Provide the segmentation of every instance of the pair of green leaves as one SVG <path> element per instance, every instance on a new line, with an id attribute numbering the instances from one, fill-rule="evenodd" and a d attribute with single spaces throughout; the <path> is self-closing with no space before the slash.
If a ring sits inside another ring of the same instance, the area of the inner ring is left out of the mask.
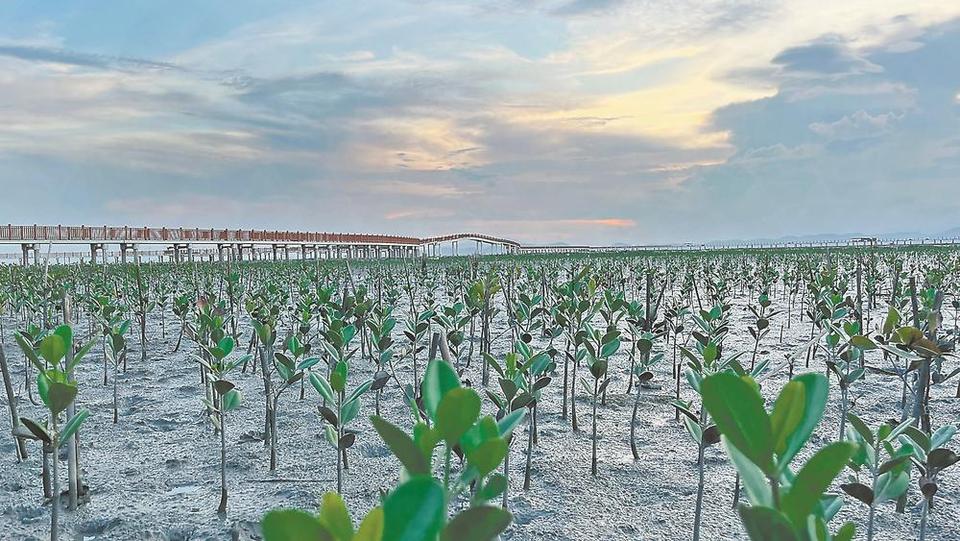
<path id="1" fill-rule="evenodd" d="M 260 342 L 265 345 L 269 345 L 274 343 L 276 339 L 276 334 L 272 327 L 269 323 L 258 321 L 256 318 L 251 321 Z"/>
<path id="2" fill-rule="evenodd" d="M 823 375 L 810 373 L 796 377 L 784 387 L 775 403 L 772 414 L 767 413 L 755 383 L 726 371 L 706 378 L 702 383 L 703 403 L 723 436 L 730 458 L 740 473 L 753 506 L 741 508 L 740 515 L 747 530 L 753 540 L 807 539 L 811 523 L 818 532 L 822 528 L 828 540 L 825 524 L 835 511 L 825 498 L 824 493 L 857 449 L 856 445 L 845 442 L 833 443 L 817 452 L 791 480 L 789 464 L 807 441 L 822 417 L 827 398 L 828 384 Z M 844 526 L 834 539 L 849 539 L 853 529 Z M 774 486 L 779 492 L 779 506 L 773 495 Z"/>
<path id="3" fill-rule="evenodd" d="M 326 402 L 333 405 L 338 403 L 337 398 L 345 389 L 347 373 L 347 364 L 342 360 L 332 374 L 329 382 L 321 374 L 311 373 L 309 379 L 311 384 Z M 344 399 L 338 412 L 339 420 L 334 417 L 327 420 L 334 424 L 340 423 L 345 425 L 354 419 L 359 411 L 360 403 L 360 396 L 369 390 L 373 384 L 372 379 L 356 387 L 351 394 Z"/>
<path id="4" fill-rule="evenodd" d="M 507 451 L 507 438 L 512 431 L 524 418 L 524 410 L 514 411 L 504 417 L 499 423 L 490 416 L 480 417 L 480 397 L 471 389 L 461 387 L 458 377 L 448 363 L 435 359 L 429 363 L 421 388 L 424 408 L 433 426 L 422 423 L 415 425 L 413 438 L 394 425 L 379 417 L 371 417 L 372 425 L 410 475 L 429 475 L 433 451 L 437 443 L 444 440 L 451 448 L 460 446 L 469 464 L 481 478 L 491 473 L 503 460 Z"/>
<path id="5" fill-rule="evenodd" d="M 267 513 L 260 524 L 265 541 L 379 541 L 384 538 L 384 510 L 380 507 L 372 509 L 361 523 L 359 528 L 355 530 L 347 508 L 338 494 L 330 492 L 323 496 L 319 515 L 313 515 L 300 510 L 275 510 Z"/>
<path id="6" fill-rule="evenodd" d="M 722 433 L 742 454 L 759 467 L 766 476 L 771 477 L 782 474 L 810 436 L 822 417 L 827 399 L 828 385 L 823 375 L 810 373 L 796 377 L 785 386 L 776 401 L 772 414 L 768 415 L 764 408 L 763 400 L 753 383 L 726 371 L 709 377 L 702 382 L 701 390 L 705 407 Z"/>
<path id="7" fill-rule="evenodd" d="M 265 541 L 417 541 L 438 539 L 442 541 L 489 541 L 503 531 L 513 519 L 510 513 L 497 507 L 487 506 L 471 507 L 447 522 L 445 494 L 441 485 L 431 477 L 415 477 L 400 485 L 386 497 L 382 506 L 371 510 L 355 531 L 348 511 L 341 498 L 335 493 L 324 494 L 319 515 L 315 516 L 300 510 L 280 510 L 268 512 L 263 519 L 261 526 Z"/>
<path id="8" fill-rule="evenodd" d="M 865 466 L 871 471 L 876 470 L 878 474 L 870 487 L 857 481 L 840 485 L 843 491 L 866 505 L 871 506 L 898 498 L 908 488 L 910 477 L 909 473 L 910 459 L 914 451 L 912 444 L 903 444 L 898 448 L 894 448 L 893 443 L 905 430 L 909 429 L 913 419 L 908 419 L 896 426 L 886 423 L 880 425 L 876 431 L 871 430 L 858 416 L 851 412 L 847 416 L 852 428 L 849 438 L 858 442 L 859 446 L 857 451 L 851 459 L 850 464 L 853 469 L 859 470 Z M 883 451 L 888 455 L 887 460 L 881 461 Z"/>
<path id="9" fill-rule="evenodd" d="M 73 335 L 72 328 L 67 325 L 61 325 L 50 334 L 44 337 L 36 348 L 31 343 L 23 333 L 16 333 L 15 339 L 25 355 L 38 370 L 42 372 L 52 368 L 58 368 L 61 362 L 73 346 Z M 81 347 L 73 356 L 73 359 L 66 365 L 66 373 L 70 374 L 76 366 L 93 347 L 94 340 Z"/>
<path id="10" fill-rule="evenodd" d="M 206 348 L 212 357 L 218 361 L 222 361 L 226 357 L 232 352 L 235 346 L 234 339 L 230 336 L 225 336 L 219 340 L 217 346 Z"/>
<path id="11" fill-rule="evenodd" d="M 20 427 L 14 428 L 14 435 L 17 436 L 33 438 L 48 443 L 52 443 L 53 438 L 46 428 L 30 418 L 22 417 L 20 419 L 23 428 L 27 428 L 27 432 L 21 432 Z M 65 425 L 61 428 L 60 432 L 57 436 L 61 447 L 79 429 L 81 425 L 90 415 L 90 411 L 86 409 L 82 409 L 69 419 Z"/>

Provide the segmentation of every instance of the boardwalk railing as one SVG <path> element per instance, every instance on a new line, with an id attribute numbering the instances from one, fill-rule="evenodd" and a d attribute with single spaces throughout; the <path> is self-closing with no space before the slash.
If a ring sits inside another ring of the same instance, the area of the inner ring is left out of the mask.
<path id="1" fill-rule="evenodd" d="M 59 242 L 64 243 L 115 242 L 211 242 L 237 243 L 242 242 L 269 243 L 339 243 L 418 246 L 423 242 L 415 237 L 369 234 L 223 229 L 126 227 L 113 227 L 18 225 L 0 226 L 0 242 Z"/>
<path id="2" fill-rule="evenodd" d="M 622 246 L 576 246 L 566 245 L 538 246 L 522 245 L 514 240 L 477 233 L 465 233 L 421 238 L 408 236 L 369 234 L 229 229 L 172 228 L 89 226 L 73 226 L 15 225 L 0 225 L 0 244 L 59 243 L 63 244 L 142 243 L 159 243 L 182 244 L 195 243 L 301 245 L 364 245 L 385 247 L 430 248 L 437 249 L 440 243 L 470 240 L 501 246 L 512 252 L 533 253 L 556 252 L 648 251 L 653 250 L 678 251 L 782 248 L 822 248 L 860 246 L 881 247 L 927 245 L 939 246 L 960 244 L 959 238 L 894 239 L 868 238 L 815 242 L 701 244 L 689 244 Z"/>

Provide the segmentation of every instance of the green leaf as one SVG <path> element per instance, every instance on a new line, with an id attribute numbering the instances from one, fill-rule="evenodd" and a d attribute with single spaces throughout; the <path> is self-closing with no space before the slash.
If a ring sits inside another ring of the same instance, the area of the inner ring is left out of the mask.
<path id="1" fill-rule="evenodd" d="M 506 415 L 497 423 L 498 427 L 498 432 L 501 437 L 507 437 L 523 420 L 526 413 L 524 409 L 518 409 Z"/>
<path id="2" fill-rule="evenodd" d="M 505 457 L 508 450 L 507 442 L 504 438 L 495 437 L 482 442 L 474 449 L 466 452 L 468 463 L 477 469 L 481 477 L 486 476 L 498 467 Z"/>
<path id="3" fill-rule="evenodd" d="M 302 371 L 311 368 L 316 365 L 321 361 L 320 357 L 311 357 L 301 361 L 296 368 L 298 371 Z"/>
<path id="4" fill-rule="evenodd" d="M 957 431 L 957 425 L 949 424 L 941 427 L 932 434 L 929 440 L 929 449 L 935 449 L 942 446 L 951 440 Z"/>
<path id="5" fill-rule="evenodd" d="M 381 541 L 383 536 L 384 522 L 384 513 L 382 507 L 377 507 L 370 511 L 363 520 L 358 528 L 356 533 L 353 538 L 353 541 Z"/>
<path id="6" fill-rule="evenodd" d="M 504 492 L 507 488 L 507 479 L 500 473 L 491 475 L 487 481 L 476 493 L 474 497 L 475 501 L 484 502 L 489 501 L 495 498 Z"/>
<path id="7" fill-rule="evenodd" d="M 341 407 L 339 415 L 341 423 L 345 426 L 355 419 L 358 414 L 361 403 L 359 399 L 354 399 L 346 402 Z"/>
<path id="8" fill-rule="evenodd" d="M 703 358 L 706 364 L 709 364 L 716 360 L 718 356 L 718 348 L 717 344 L 713 342 L 709 342 L 703 349 Z"/>
<path id="9" fill-rule="evenodd" d="M 327 380 L 322 375 L 314 373 L 311 373 L 309 378 L 311 384 L 320 395 L 328 402 L 335 405 L 333 390 Z"/>
<path id="10" fill-rule="evenodd" d="M 339 361 L 330 376 L 330 385 L 335 392 L 339 393 L 344 390 L 346 383 L 348 371 L 348 364 L 344 361 Z"/>
<path id="11" fill-rule="evenodd" d="M 890 305 L 888 309 L 888 314 L 884 321 L 882 329 L 883 334 L 887 335 L 891 334 L 900 322 L 901 318 L 899 313 L 893 305 Z"/>
<path id="12" fill-rule="evenodd" d="M 339 449 L 339 443 L 337 433 L 331 425 L 324 425 L 324 433 L 327 440 L 330 445 L 335 449 Z"/>
<path id="13" fill-rule="evenodd" d="M 261 528 L 264 541 L 334 541 L 333 537 L 322 524 L 318 518 L 301 510 L 288 509 L 286 510 L 274 510 L 267 513 L 261 522 Z"/>
<path id="14" fill-rule="evenodd" d="M 73 333 L 72 329 L 69 325 L 61 325 L 55 329 L 53 334 L 60 336 L 63 341 L 66 350 L 70 350 L 72 348 L 73 340 Z"/>
<path id="15" fill-rule="evenodd" d="M 850 344 L 856 347 L 865 351 L 877 349 L 876 345 L 869 337 L 862 335 L 858 335 L 851 337 Z"/>
<path id="16" fill-rule="evenodd" d="M 380 417 L 372 416 L 371 421 L 376 431 L 408 472 L 412 475 L 429 475 L 429 464 L 424 455 L 411 438 L 399 428 Z"/>
<path id="17" fill-rule="evenodd" d="M 352 522 L 348 511 L 341 497 L 335 492 L 327 492 L 322 497 L 319 520 L 337 541 L 351 541 L 353 537 L 354 533 Z"/>
<path id="18" fill-rule="evenodd" d="M 824 375 L 816 373 L 807 373 L 796 377 L 792 380 L 803 385 L 804 389 L 803 397 L 804 401 L 803 418 L 797 427 L 787 436 L 785 449 L 782 453 L 778 453 L 778 464 L 782 472 L 807 441 L 822 418 L 828 395 L 828 381 Z"/>
<path id="19" fill-rule="evenodd" d="M 458 377 L 451 366 L 443 360 L 431 360 L 428 366 L 421 385 L 421 392 L 425 409 L 431 420 L 436 421 L 437 412 L 440 402 L 445 394 L 452 389 L 459 388 L 461 385 Z"/>
<path id="20" fill-rule="evenodd" d="M 76 384 L 69 384 L 57 382 L 51 382 L 49 389 L 49 408 L 52 414 L 57 415 L 66 409 L 73 401 L 77 394 L 77 388 Z"/>
<path id="21" fill-rule="evenodd" d="M 772 491 L 765 475 L 756 464 L 753 463 L 734 446 L 730 444 L 726 437 L 722 437 L 723 444 L 735 467 L 740 474 L 741 480 L 751 503 L 756 506 L 773 506 Z"/>
<path id="22" fill-rule="evenodd" d="M 446 506 L 444 490 L 437 481 L 429 477 L 416 477 L 397 487 L 386 499 L 383 506 L 384 516 L 384 524 L 383 541 L 422 541 L 436 539 L 444 524 L 446 517 Z"/>
<path id="23" fill-rule="evenodd" d="M 17 332 L 14 336 L 18 344 L 25 355 L 38 370 L 42 371 L 46 369 L 46 367 L 40 360 L 32 345 L 24 336 Z"/>
<path id="24" fill-rule="evenodd" d="M 924 453 L 928 453 L 931 449 L 931 441 L 929 437 L 917 428 L 911 426 L 905 428 L 903 432 L 904 435 L 915 443 Z"/>
<path id="25" fill-rule="evenodd" d="M 222 398 L 222 407 L 224 411 L 232 411 L 238 408 L 242 401 L 242 395 L 238 389 L 234 388 L 225 393 Z"/>
<path id="26" fill-rule="evenodd" d="M 343 343 L 345 345 L 349 344 L 354 337 L 356 332 L 355 326 L 351 324 L 346 326 L 342 328 L 340 332 Z"/>
<path id="27" fill-rule="evenodd" d="M 477 419 L 480 412 L 481 404 L 480 398 L 474 390 L 465 388 L 459 388 L 448 391 L 441 400 L 437 410 L 437 418 L 436 427 L 440 434 L 452 448 Z"/>
<path id="28" fill-rule="evenodd" d="M 91 341 L 84 345 L 75 353 L 72 361 L 67 367 L 67 373 L 70 374 L 72 373 L 74 369 L 85 356 L 94 346 L 96 343 L 95 339 Z"/>
<path id="29" fill-rule="evenodd" d="M 874 443 L 874 435 L 872 431 L 859 417 L 852 412 L 847 414 L 847 419 L 856 431 L 868 444 L 873 445 Z"/>
<path id="30" fill-rule="evenodd" d="M 353 392 L 351 393 L 347 399 L 347 401 L 357 400 L 361 395 L 365 393 L 370 389 L 373 384 L 373 380 L 368 380 L 355 388 Z"/>
<path id="31" fill-rule="evenodd" d="M 694 421 L 688 417 L 684 416 L 682 420 L 688 433 L 696 444 L 702 444 L 703 434 L 703 430 L 698 423 Z"/>
<path id="32" fill-rule="evenodd" d="M 38 439 L 47 443 L 52 443 L 52 438 L 44 427 L 37 422 L 27 417 L 20 417 L 20 423 L 31 433 Z"/>
<path id="33" fill-rule="evenodd" d="M 257 320 L 255 319 L 251 322 L 256 332 L 261 343 L 269 345 L 273 342 L 273 332 L 271 326 L 268 324 L 262 324 Z"/>
<path id="34" fill-rule="evenodd" d="M 600 352 L 600 357 L 605 358 L 609 357 L 615 353 L 619 349 L 620 345 L 620 339 L 613 339 L 613 340 L 604 344 L 603 345 Z"/>
<path id="35" fill-rule="evenodd" d="M 234 340 L 232 336 L 227 335 L 222 338 L 218 344 L 218 348 L 224 353 L 224 357 L 228 355 L 233 351 L 235 344 Z"/>
<path id="36" fill-rule="evenodd" d="M 43 371 L 37 374 L 37 381 L 38 393 L 40 396 L 42 401 L 47 408 L 50 409 L 50 405 L 49 390 L 51 381 Z"/>
<path id="37" fill-rule="evenodd" d="M 760 506 L 750 507 L 741 504 L 738 509 L 739 514 L 750 539 L 754 541 L 800 541 L 800 540 L 787 518 L 780 512 L 772 508 Z"/>
<path id="38" fill-rule="evenodd" d="M 72 417 L 67 422 L 61 430 L 59 437 L 60 439 L 60 445 L 63 445 L 79 428 L 85 419 L 90 416 L 90 411 L 85 408 L 79 411 Z"/>
<path id="39" fill-rule="evenodd" d="M 45 337 L 41 342 L 38 349 L 41 355 L 47 362 L 50 366 L 56 366 L 63 358 L 66 352 L 66 347 L 63 339 L 60 335 L 52 334 Z"/>
<path id="40" fill-rule="evenodd" d="M 788 492 L 782 496 L 781 503 L 782 508 L 796 528 L 803 528 L 807 521 L 807 516 L 811 514 L 825 491 L 840 472 L 846 466 L 847 462 L 856 450 L 856 445 L 848 442 L 836 442 L 825 447 L 819 451 L 801 468 Z"/>
<path id="41" fill-rule="evenodd" d="M 440 441 L 440 437 L 437 431 L 423 422 L 419 422 L 414 426 L 413 433 L 413 439 L 417 447 L 425 457 L 431 457 L 434 449 Z"/>
<path id="42" fill-rule="evenodd" d="M 772 461 L 773 443 L 770 419 L 764 409 L 762 398 L 755 388 L 742 379 L 730 373 L 719 373 L 705 379 L 702 384 L 703 405 L 712 417 L 722 434 L 749 459 L 768 475 L 772 473 L 773 467 Z"/>
<path id="43" fill-rule="evenodd" d="M 855 482 L 853 483 L 847 483 L 840 486 L 845 493 L 855 498 L 868 506 L 872 505 L 875 499 L 873 490 L 869 487 L 862 483 Z"/>
<path id="44" fill-rule="evenodd" d="M 774 445 L 773 450 L 778 455 L 784 454 L 787 447 L 787 439 L 796 429 L 802 421 L 805 407 L 805 388 L 799 381 L 790 381 L 782 389 L 776 401 L 770 418 L 772 434 Z"/>
<path id="45" fill-rule="evenodd" d="M 904 472 L 887 472 L 877 477 L 875 503 L 880 503 L 898 498 L 907 490 L 910 480 L 909 474 Z"/>
<path id="46" fill-rule="evenodd" d="M 456 516 L 444 529 L 441 535 L 441 541 L 489 541 L 495 538 L 508 527 L 512 519 L 511 513 L 499 507 L 485 506 L 479 506 L 470 508 Z"/>
<path id="47" fill-rule="evenodd" d="M 853 537 L 855 534 L 856 529 L 854 524 L 848 522 L 843 525 L 837 532 L 833 537 L 833 541 L 852 541 Z"/>

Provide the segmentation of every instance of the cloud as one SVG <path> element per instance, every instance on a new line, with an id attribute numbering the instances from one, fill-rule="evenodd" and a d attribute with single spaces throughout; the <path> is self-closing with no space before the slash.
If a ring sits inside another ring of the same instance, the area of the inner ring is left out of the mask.
<path id="1" fill-rule="evenodd" d="M 138 70 L 147 69 L 178 70 L 183 69 L 175 64 L 132 58 L 104 55 L 90 54 L 54 48 L 33 46 L 0 45 L 0 56 L 10 57 L 29 62 L 36 62 L 61 64 L 85 68 L 92 68 L 104 70 Z"/>
<path id="2" fill-rule="evenodd" d="M 374 194 L 387 195 L 398 195 L 431 198 L 462 198 L 478 193 L 464 187 L 447 184 L 442 184 L 422 182 L 396 181 L 375 182 L 365 189 Z"/>
<path id="3" fill-rule="evenodd" d="M 454 211 L 447 209 L 422 208 L 416 209 L 408 209 L 391 211 L 385 214 L 384 218 L 391 221 L 402 220 L 433 220 L 452 217 L 456 214 Z"/>
<path id="4" fill-rule="evenodd" d="M 21 26 L 0 49 L 0 186 L 21 197 L 34 197 L 20 184 L 49 192 L 82 185 L 82 196 L 38 202 L 38 212 L 87 223 L 104 221 L 368 231 L 410 228 L 402 233 L 424 235 L 474 229 L 533 242 L 660 242 L 755 236 L 757 231 L 799 233 L 826 228 L 847 229 L 853 215 L 866 226 L 898 228 L 911 219 L 903 204 L 919 204 L 913 191 L 942 194 L 924 219 L 946 223 L 958 214 L 956 195 L 960 29 L 960 5 L 926 0 L 878 4 L 864 0 L 827 4 L 816 12 L 799 0 L 777 2 L 720 0 L 665 2 L 594 0 L 400 2 L 373 0 L 331 8 L 327 2 L 294 3 L 254 16 L 233 5 L 227 21 L 178 40 L 179 24 L 156 33 L 172 39 L 136 47 L 70 26 L 71 19 L 54 14 L 42 37 Z M 0 207 L 9 220 L 37 221 L 35 215 L 9 201 Z M 850 200 L 871 210 L 854 213 Z"/>
<path id="5" fill-rule="evenodd" d="M 625 3 L 625 0 L 569 0 L 554 8 L 552 12 L 557 15 L 572 16 L 595 13 L 601 11 L 605 12 L 620 6 Z"/>
<path id="6" fill-rule="evenodd" d="M 726 213 L 744 217 L 739 227 L 724 227 L 726 234 L 712 237 L 756 236 L 758 230 L 773 236 L 788 234 L 804 223 L 806 231 L 819 232 L 861 230 L 881 232 L 916 229 L 916 224 L 899 218 L 907 208 L 924 208 L 925 229 L 933 231 L 951 227 L 959 210 L 960 185 L 955 181 L 960 170 L 960 153 L 950 142 L 960 130 L 960 119 L 950 90 L 960 83 L 960 74 L 942 71 L 960 49 L 960 23 L 950 22 L 929 27 L 911 38 L 922 46 L 892 49 L 883 43 L 813 62 L 819 54 L 778 56 L 789 68 L 824 75 L 813 86 L 782 78 L 774 95 L 721 108 L 713 116 L 714 127 L 728 131 L 737 151 L 726 162 L 701 168 L 682 188 L 691 196 L 684 202 L 701 224 L 719 223 Z M 709 235 L 708 227 L 689 228 L 690 234 L 702 238 Z M 921 202 L 924 194 L 938 193 L 937 201 Z M 855 226 L 849 223 L 851 212 L 856 213 Z M 831 77 L 839 72 L 844 75 L 842 80 Z"/>
<path id="7" fill-rule="evenodd" d="M 893 129 L 893 124 L 903 117 L 903 113 L 899 114 L 892 112 L 878 114 L 874 116 L 861 110 L 850 115 L 846 115 L 833 122 L 814 122 L 809 126 L 812 131 L 828 139 L 842 139 L 847 140 L 865 138 L 879 137 Z"/>
<path id="8" fill-rule="evenodd" d="M 848 75 L 880 72 L 882 68 L 859 56 L 842 40 L 835 36 L 828 36 L 810 44 L 786 49 L 772 59 L 772 63 L 788 72 L 805 73 L 823 75 Z"/>

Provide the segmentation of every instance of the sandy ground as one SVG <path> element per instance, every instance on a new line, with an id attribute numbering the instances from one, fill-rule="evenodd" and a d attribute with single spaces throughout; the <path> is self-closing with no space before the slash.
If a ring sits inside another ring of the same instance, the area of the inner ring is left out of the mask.
<path id="1" fill-rule="evenodd" d="M 81 458 L 85 481 L 91 488 L 91 501 L 76 512 L 62 512 L 62 538 L 84 540 L 115 539 L 185 540 L 216 539 L 259 539 L 257 523 L 267 509 L 279 507 L 314 508 L 322 492 L 335 489 L 335 454 L 323 437 L 316 393 L 308 386 L 304 401 L 293 388 L 282 397 L 279 415 L 279 468 L 274 476 L 268 472 L 268 454 L 254 436 L 263 424 L 262 385 L 259 375 L 239 374 L 234 378 L 245 395 L 245 404 L 228 420 L 229 513 L 224 519 L 215 514 L 219 498 L 219 441 L 203 416 L 197 366 L 188 359 L 189 342 L 173 355 L 177 326 L 169 316 L 166 339 L 161 338 L 159 324 L 151 325 L 148 363 L 140 364 L 138 338 L 131 336 L 130 370 L 121 376 L 120 424 L 111 423 L 112 386 L 103 387 L 100 356 L 85 361 L 78 371 L 80 404 L 94 412 L 83 428 Z M 519 428 L 511 452 L 510 509 L 516 517 L 505 539 L 652 540 L 690 539 L 696 494 L 696 448 L 673 415 L 669 359 L 655 370 L 663 390 L 646 390 L 637 429 L 640 460 L 634 461 L 629 448 L 629 422 L 634 396 L 625 394 L 628 362 L 624 351 L 610 365 L 614 376 L 606 406 L 599 409 L 599 477 L 590 477 L 590 403 L 585 395 L 578 402 L 581 430 L 575 433 L 560 415 L 562 370 L 545 392 L 539 413 L 539 445 L 534 449 L 532 489 L 522 492 L 526 429 Z M 28 461 L 18 465 L 8 431 L 9 418 L 4 403 L 0 431 L 0 540 L 48 538 L 49 507 L 42 502 L 39 447 L 32 442 Z M 380 490 L 394 486 L 399 465 L 369 425 L 367 416 L 373 414 L 373 394 L 367 396 L 356 427 L 361 433 L 350 455 L 350 467 L 345 479 L 345 498 L 356 517 L 376 504 Z M 708 449 L 702 539 L 746 539 L 731 505 L 735 474 L 719 446 Z M 960 540 L 960 467 L 943 474 L 928 534 L 930 540 Z M 896 415 L 899 383 L 870 375 L 858 386 L 855 410 L 872 425 Z M 896 514 L 890 502 L 878 510 L 876 540 L 915 539 L 919 520 L 918 497 L 914 476 L 907 514 Z M 765 343 L 775 360 L 805 342 L 810 325 L 795 321 L 779 343 L 780 315 Z M 935 425 L 960 421 L 960 400 L 953 398 L 956 380 L 934 390 L 932 409 Z M 735 302 L 727 351 L 750 349 L 745 298 Z M 382 415 L 406 428 L 411 419 L 393 385 L 385 392 Z M 817 447 L 836 437 L 840 413 L 833 402 L 812 441 Z M 857 538 L 864 539 L 867 508 L 849 498 L 833 527 L 848 519 L 863 524 Z M 7 318 L 5 347 L 22 392 L 22 358 L 9 333 L 15 323 Z M 786 380 L 785 371 L 765 382 L 765 394 L 772 398 Z M 367 367 L 355 367 L 354 385 L 371 374 Z M 36 416 L 39 410 L 24 399 L 21 414 Z M 479 383 L 479 363 L 474 362 L 469 379 Z M 494 348 L 501 352 L 509 345 L 502 339 Z M 816 359 L 810 369 L 823 370 L 822 362 Z"/>

